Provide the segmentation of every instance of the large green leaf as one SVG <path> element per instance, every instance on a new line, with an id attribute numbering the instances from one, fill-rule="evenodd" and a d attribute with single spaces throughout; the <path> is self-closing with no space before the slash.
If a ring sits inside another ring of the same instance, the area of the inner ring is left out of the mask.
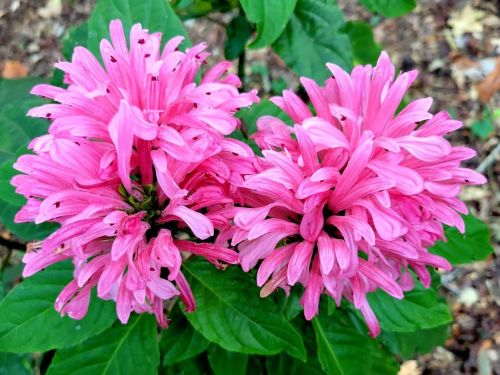
<path id="1" fill-rule="evenodd" d="M 323 317 L 319 316 L 313 319 L 313 325 L 316 335 L 318 358 L 325 372 L 329 374 L 344 374 L 349 373 L 345 370 L 351 368 L 353 373 L 367 374 L 370 373 L 371 363 L 370 351 L 372 350 L 372 344 L 367 337 L 361 335 L 353 328 L 339 325 L 335 317 Z M 363 361 L 359 361 L 359 354 L 363 352 Z"/>
<path id="2" fill-rule="evenodd" d="M 381 46 L 375 42 L 373 32 L 369 24 L 362 21 L 348 21 L 342 29 L 342 32 L 346 33 L 350 40 L 355 64 L 370 64 L 375 65 L 382 50 Z"/>
<path id="3" fill-rule="evenodd" d="M 194 293 L 197 304 L 197 311 L 185 314 L 193 326 L 209 340 L 216 343 L 227 350 L 251 354 L 272 355 L 284 350 L 297 358 L 304 359 L 306 354 L 302 340 L 299 334 L 278 310 L 277 306 L 269 299 L 263 299 L 259 297 L 259 290 L 250 276 L 237 267 L 231 267 L 224 271 L 217 270 L 214 266 L 205 261 L 194 260 L 184 264 L 184 269 Z"/>
<path id="4" fill-rule="evenodd" d="M 397 332 L 413 332 L 423 329 L 429 329 L 444 325 L 452 321 L 452 317 L 449 308 L 446 303 L 441 300 L 433 286 L 426 290 L 418 281 L 414 290 L 407 292 L 402 300 L 398 300 L 382 291 L 378 289 L 376 292 L 368 294 L 368 300 L 375 314 L 379 319 L 382 330 Z"/>
<path id="5" fill-rule="evenodd" d="M 209 364 L 215 375 L 244 375 L 247 373 L 248 359 L 248 355 L 245 354 L 227 351 L 216 345 L 212 345 L 209 350 L 208 357 Z"/>
<path id="6" fill-rule="evenodd" d="M 132 316 L 127 325 L 123 325 L 117 322 L 114 326 L 100 335 L 92 338 L 76 346 L 58 351 L 55 356 L 49 368 L 48 375 L 92 375 L 96 374 L 105 375 L 138 375 L 156 375 L 160 360 L 155 316 L 145 314 Z"/>
<path id="7" fill-rule="evenodd" d="M 321 83 L 331 74 L 324 65 L 328 62 L 334 63 L 347 70 L 352 69 L 352 55 L 349 37 L 339 31 L 344 25 L 343 14 L 333 0 L 298 0 L 293 14 L 285 30 L 278 40 L 273 44 L 273 48 L 281 57 L 298 75 L 310 77 Z"/>
<path id="8" fill-rule="evenodd" d="M 381 374 L 388 375 L 397 373 L 398 369 L 397 363 L 391 357 L 389 353 L 379 345 L 377 341 L 365 334 L 358 332 L 349 320 L 346 314 L 336 311 L 332 317 L 324 313 L 317 316 L 312 321 L 316 336 L 318 358 L 324 371 L 328 374 Z"/>
<path id="9" fill-rule="evenodd" d="M 26 114 L 30 108 L 40 105 L 45 102 L 41 99 L 30 95 L 31 88 L 35 85 L 44 82 L 41 78 L 27 78 L 11 80 L 4 79 L 0 79 L 0 134 L 2 134 L 0 145 L 0 165 L 12 159 L 20 148 L 25 148 L 31 139 L 42 134 L 46 133 L 48 125 L 46 120 L 40 119 L 28 118 Z"/>
<path id="10" fill-rule="evenodd" d="M 425 354 L 431 352 L 436 347 L 444 344 L 449 334 L 450 327 L 448 323 L 444 325 L 435 327 L 435 328 L 419 330 L 415 332 L 394 332 L 384 331 L 381 333 L 380 340 L 390 351 L 404 359 L 409 359 L 418 354 Z"/>
<path id="11" fill-rule="evenodd" d="M 204 16 L 210 13 L 217 12 L 226 12 L 237 7 L 238 5 L 238 0 L 172 0 L 171 3 L 172 6 L 181 19 L 187 19 Z"/>
<path id="12" fill-rule="evenodd" d="M 270 0 L 240 0 L 240 3 L 249 21 L 257 25 L 257 37 L 250 44 L 250 48 L 261 48 L 273 43 L 278 38 L 285 28 L 294 10 L 297 0 L 276 1 Z"/>
<path id="13" fill-rule="evenodd" d="M 151 32 L 163 32 L 163 43 L 174 36 L 181 35 L 186 37 L 185 45 L 189 44 L 187 37 L 187 33 L 182 23 L 170 5 L 169 1 L 149 0 L 143 0 L 139 1 L 131 0 L 98 0 L 88 22 L 71 29 L 65 37 L 63 51 L 66 57 L 69 58 L 74 47 L 78 45 L 82 45 L 86 47 L 97 56 L 100 56 L 99 48 L 100 42 L 103 38 L 109 39 L 109 24 L 112 19 L 121 19 L 125 30 L 126 37 L 133 23 L 139 23 Z"/>
<path id="14" fill-rule="evenodd" d="M 474 262 L 475 261 L 483 260 L 490 255 L 493 251 L 491 243 L 491 237 L 489 229 L 487 225 L 479 219 L 470 214 L 463 217 L 465 224 L 465 233 L 463 234 L 453 227 L 448 227 L 444 230 L 448 242 L 439 241 L 428 251 L 446 258 L 451 264 L 455 265 Z"/>
<path id="15" fill-rule="evenodd" d="M 0 351 L 17 352 L 24 352 L 45 351 L 50 349 L 67 347 L 78 343 L 107 329 L 116 320 L 113 304 L 101 300 L 93 299 L 86 317 L 81 320 L 74 320 L 67 317 L 62 318 L 54 309 L 54 301 L 61 290 L 72 278 L 72 265 L 68 262 L 63 262 L 52 266 L 23 281 L 10 291 L 0 304 Z"/>
<path id="16" fill-rule="evenodd" d="M 27 118 L 26 113 L 31 108 L 43 104 L 44 100 L 31 96 L 30 91 L 33 86 L 43 82 L 43 79 L 30 77 L 21 79 L 11 80 L 0 79 L 0 133 L 3 137 L 0 146 L 0 222 L 10 231 L 18 237 L 26 240 L 41 239 L 54 230 L 54 225 L 46 224 L 37 226 L 33 224 L 14 224 L 13 219 L 20 207 L 25 203 L 25 199 L 16 193 L 10 183 L 11 178 L 20 172 L 15 171 L 12 166 L 18 156 L 28 151 L 26 147 L 30 140 L 47 132 L 48 122 L 42 119 Z"/>
<path id="17" fill-rule="evenodd" d="M 182 315 L 180 317 L 174 318 L 168 328 L 162 331 L 160 343 L 160 347 L 165 354 L 163 363 L 167 365 L 171 365 L 194 357 L 207 349 L 210 343 L 201 334 L 194 330 Z"/>
<path id="18" fill-rule="evenodd" d="M 416 7 L 416 0 L 360 0 L 361 4 L 362 4 L 369 10 L 374 13 L 378 13 L 386 17 L 398 17 L 410 12 Z"/>
<path id="19" fill-rule="evenodd" d="M 109 22 L 114 19 L 120 19 L 124 26 L 125 30 L 129 30 L 134 23 L 140 22 L 143 27 L 149 29 L 150 32 L 162 32 L 164 41 L 175 36 L 181 35 L 187 37 L 187 33 L 182 23 L 171 7 L 168 1 L 148 0 L 134 1 L 136 0 L 98 0 L 93 12 L 89 20 L 88 33 L 88 48 L 92 51 L 98 51 L 101 39 L 108 37 Z"/>

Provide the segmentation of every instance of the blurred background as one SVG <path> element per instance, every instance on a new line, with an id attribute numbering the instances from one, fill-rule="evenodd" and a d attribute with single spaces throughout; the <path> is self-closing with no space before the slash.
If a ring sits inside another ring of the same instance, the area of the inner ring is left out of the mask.
<path id="1" fill-rule="evenodd" d="M 444 347 L 439 347 L 432 353 L 403 363 L 400 374 L 500 374 L 500 274 L 498 257 L 500 253 L 500 32 L 500 1 L 420 0 L 415 12 L 396 19 L 385 19 L 372 15 L 352 1 L 338 0 L 339 4 L 344 11 L 346 20 L 362 19 L 373 26 L 376 41 L 387 51 L 401 70 L 419 69 L 421 73 L 410 92 L 410 98 L 432 96 L 434 100 L 433 111 L 444 109 L 464 122 L 464 127 L 453 135 L 454 144 L 464 144 L 476 149 L 479 155 L 468 163 L 468 167 L 476 169 L 488 177 L 489 183 L 483 186 L 464 188 L 462 195 L 473 213 L 488 223 L 492 231 L 495 253 L 486 261 L 456 268 L 450 273 L 443 275 L 443 293 L 452 307 L 455 320 L 450 337 Z M 15 78 L 27 76 L 51 76 L 54 62 L 63 58 L 60 51 L 62 39 L 67 29 L 80 23 L 88 17 L 94 4 L 93 0 L 0 0 L 0 72 L 2 78 Z M 271 49 L 250 50 L 245 57 L 246 88 L 257 88 L 263 97 L 279 94 L 286 87 L 298 88 L 298 79 Z M 216 13 L 204 18 L 184 20 L 193 43 L 205 41 L 210 45 L 213 61 L 224 60 L 224 45 L 227 25 L 232 15 Z M 11 250 L 21 244 L 0 224 L 0 256 L 2 267 L 8 262 L 15 265 L 19 257 Z M 7 277 L 13 280 L 20 275 L 20 267 L 12 267 Z"/>

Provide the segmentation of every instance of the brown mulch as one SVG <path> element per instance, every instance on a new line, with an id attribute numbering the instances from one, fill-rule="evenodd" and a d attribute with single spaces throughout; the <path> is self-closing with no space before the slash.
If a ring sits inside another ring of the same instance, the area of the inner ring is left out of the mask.
<path id="1" fill-rule="evenodd" d="M 477 150 L 479 155 L 467 165 L 476 169 L 500 143 L 500 125 L 497 120 L 493 134 L 483 141 L 471 132 L 472 123 L 481 118 L 485 109 L 493 110 L 500 107 L 500 96 L 497 90 L 500 83 L 500 2 L 496 0 L 422 0 L 414 13 L 395 19 L 382 19 L 371 15 L 354 1 L 338 0 L 348 19 L 362 19 L 374 25 L 376 39 L 390 54 L 401 70 L 418 69 L 422 72 L 409 94 L 413 98 L 430 96 L 434 98 L 434 110 L 447 109 L 464 122 L 464 128 L 452 137 L 454 143 L 467 145 Z M 457 268 L 443 277 L 444 283 L 443 292 L 452 307 L 455 319 L 451 336 L 444 347 L 437 348 L 434 352 L 403 363 L 401 374 L 500 374 L 500 274 L 498 270 L 500 250 L 500 163 L 494 159 L 485 170 L 490 182 L 483 187 L 468 187 L 461 196 L 468 204 L 472 212 L 487 222 L 492 230 L 496 255 L 486 261 Z M 84 20 L 88 15 L 95 0 L 0 0 L 0 73 L 5 77 L 29 75 L 50 76 L 53 63 L 61 58 L 60 41 L 66 30 Z M 250 77 L 248 87 L 258 87 L 265 96 L 271 92 L 271 79 L 282 79 L 288 86 L 297 87 L 297 79 L 269 49 L 248 52 L 246 69 Z M 209 19 L 187 21 L 186 25 L 194 42 L 207 41 L 211 47 L 214 61 L 222 59 L 227 15 L 215 15 Z"/>

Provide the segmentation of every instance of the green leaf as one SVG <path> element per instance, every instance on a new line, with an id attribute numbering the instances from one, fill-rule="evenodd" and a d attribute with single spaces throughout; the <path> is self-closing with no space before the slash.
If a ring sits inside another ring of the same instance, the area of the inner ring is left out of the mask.
<path id="1" fill-rule="evenodd" d="M 286 319 L 290 321 L 296 318 L 299 314 L 303 312 L 303 308 L 300 302 L 304 291 L 301 285 L 295 285 L 290 291 L 288 295 L 281 289 L 273 293 L 273 297 L 279 307 L 280 311 L 282 312 Z"/>
<path id="2" fill-rule="evenodd" d="M 17 156 L 27 151 L 23 145 L 13 158 L 7 160 L 4 164 L 0 166 L 0 223 L 8 230 L 17 237 L 27 241 L 41 239 L 46 237 L 56 229 L 58 225 L 51 223 L 45 223 L 38 225 L 32 223 L 14 224 L 14 217 L 17 212 L 26 201 L 24 197 L 16 193 L 14 188 L 10 182 L 13 176 L 20 173 L 12 168 Z"/>
<path id="3" fill-rule="evenodd" d="M 86 45 L 88 38 L 88 22 L 84 22 L 77 26 L 71 27 L 68 31 L 64 36 L 62 42 L 63 47 L 61 52 L 66 59 L 70 62 L 73 52 L 74 48 L 80 45 Z"/>
<path id="4" fill-rule="evenodd" d="M 375 350 L 371 352 L 371 361 L 372 365 L 371 368 L 370 375 L 384 375 L 399 374 L 400 365 L 396 359 L 384 348 L 378 346 Z M 360 353 L 360 358 L 363 358 L 362 353 Z"/>
<path id="5" fill-rule="evenodd" d="M 55 227 L 51 223 L 38 226 L 31 224 L 14 224 L 13 219 L 16 213 L 25 202 L 24 198 L 16 193 L 10 183 L 11 178 L 20 172 L 15 171 L 12 166 L 18 156 L 28 151 L 27 146 L 30 140 L 47 132 L 48 122 L 42 119 L 27 118 L 26 113 L 30 108 L 44 104 L 45 100 L 32 96 L 30 92 L 33 86 L 45 82 L 39 78 L 28 77 L 22 79 L 10 80 L 0 79 L 0 133 L 3 137 L 0 146 L 0 222 L 11 232 L 18 237 L 27 240 L 40 239 L 53 231 Z"/>
<path id="6" fill-rule="evenodd" d="M 187 33 L 182 23 L 170 5 L 169 1 L 147 0 L 136 1 L 134 0 L 98 0 L 89 20 L 85 23 L 71 29 L 64 39 L 63 53 L 68 59 L 71 55 L 74 47 L 78 45 L 86 46 L 95 56 L 100 56 L 99 42 L 104 38 L 109 40 L 109 24 L 111 20 L 118 19 L 122 21 L 125 30 L 125 34 L 128 39 L 128 33 L 132 25 L 136 23 L 141 23 L 142 27 L 147 29 L 151 32 L 162 32 L 163 36 L 162 38 L 163 42 L 175 36 L 180 35 L 186 37 L 185 45 L 189 44 L 187 37 Z"/>
<path id="7" fill-rule="evenodd" d="M 339 31 L 344 25 L 343 14 L 333 0 L 298 0 L 293 14 L 286 28 L 281 36 L 273 45 L 274 49 L 286 63 L 290 67 L 299 75 L 314 78 L 320 85 L 330 74 L 325 65 L 327 62 L 334 63 L 349 71 L 352 67 L 352 54 L 349 37 Z"/>
<path id="8" fill-rule="evenodd" d="M 110 329 L 76 346 L 57 351 L 48 371 L 48 375 L 91 375 L 96 374 L 109 375 L 113 374 L 120 375 L 145 375 L 149 374 L 156 375 L 160 360 L 156 322 L 154 316 L 146 314 L 132 316 L 127 325 L 123 325 L 118 322 Z"/>
<path id="9" fill-rule="evenodd" d="M 6 229 L 17 237 L 26 241 L 37 240 L 45 238 L 57 228 L 57 225 L 52 223 L 45 223 L 38 225 L 31 223 L 27 223 L 17 224 L 13 222 L 15 215 L 20 207 L 16 205 L 12 205 L 1 200 L 0 201 L 0 222 Z"/>
<path id="10" fill-rule="evenodd" d="M 25 354 L 5 353 L 0 353 L 0 375 L 28 375 L 33 373 L 30 366 L 29 356 Z"/>
<path id="11" fill-rule="evenodd" d="M 100 333 L 112 325 L 116 318 L 112 303 L 96 299 L 92 300 L 87 314 L 84 319 L 78 321 L 67 317 L 62 318 L 54 309 L 54 302 L 60 291 L 72 278 L 73 272 L 71 262 L 62 262 L 54 265 L 25 280 L 10 291 L 0 304 L 0 351 L 17 352 L 25 352 L 44 351 L 56 348 L 62 348 L 77 344 L 90 337 Z"/>
<path id="12" fill-rule="evenodd" d="M 34 77 L 25 77 L 27 78 L 13 79 L 4 79 L 0 78 L 0 110 L 2 110 L 5 105 L 12 104 L 18 104 L 23 103 L 26 99 L 30 98 L 34 98 L 30 93 L 31 89 L 34 85 L 39 84 L 44 82 L 44 78 Z"/>
<path id="13" fill-rule="evenodd" d="M 358 332 L 349 320 L 347 315 L 337 310 L 332 318 L 324 313 L 314 318 L 312 322 L 316 336 L 316 340 L 318 353 L 318 358 L 324 371 L 328 374 L 397 374 L 398 366 L 394 366 L 395 361 L 391 357 L 376 341 L 367 335 Z"/>
<path id="14" fill-rule="evenodd" d="M 472 133 L 483 140 L 488 138 L 491 133 L 492 135 L 492 133 L 494 129 L 494 125 L 491 118 L 482 118 L 484 119 L 474 121 L 471 126 Z"/>
<path id="15" fill-rule="evenodd" d="M 294 10 L 297 0 L 278 1 L 266 0 L 240 0 L 240 3 L 249 21 L 257 25 L 257 36 L 255 40 L 251 42 L 250 47 L 253 48 L 261 48 L 273 43 L 278 38 L 285 28 Z"/>
<path id="16" fill-rule="evenodd" d="M 238 58 L 243 52 L 245 48 L 245 44 L 251 35 L 252 31 L 251 25 L 250 25 L 245 17 L 240 15 L 231 20 L 226 30 L 226 39 L 224 45 L 224 54 L 227 60 L 232 60 Z"/>
<path id="17" fill-rule="evenodd" d="M 266 361 L 267 374 L 278 375 L 301 375 L 305 374 L 316 375 L 323 375 L 324 373 L 318 360 L 317 356 L 314 331 L 311 323 L 301 316 L 293 321 L 294 326 L 300 333 L 307 348 L 307 357 L 305 362 L 297 360 L 284 353 L 274 356 L 268 357 Z"/>
<path id="18" fill-rule="evenodd" d="M 216 345 L 212 345 L 209 350 L 208 356 L 208 360 L 211 368 L 216 375 L 245 375 L 247 371 L 248 361 L 248 355 L 244 354 L 227 351 Z"/>
<path id="19" fill-rule="evenodd" d="M 382 50 L 381 46 L 375 42 L 373 32 L 369 24 L 362 21 L 348 21 L 342 29 L 342 32 L 346 33 L 350 40 L 355 64 L 368 64 L 375 65 Z"/>
<path id="20" fill-rule="evenodd" d="M 420 355 L 429 353 L 436 347 L 444 344 L 449 335 L 449 324 L 444 325 L 435 327 L 435 328 L 419 330 L 415 332 L 394 332 L 384 331 L 381 333 L 380 340 L 390 351 L 404 359 L 409 359 L 418 354 Z"/>
<path id="21" fill-rule="evenodd" d="M 181 35 L 187 38 L 187 33 L 182 23 L 171 7 L 168 1 L 148 0 L 134 1 L 136 0 L 99 0 L 96 5 L 88 22 L 88 47 L 91 51 L 98 52 L 101 38 L 107 38 L 109 34 L 109 24 L 112 19 L 121 19 L 125 30 L 129 30 L 134 23 L 140 22 L 142 26 L 152 32 L 162 32 L 163 38 L 163 42 L 175 36 Z"/>
<path id="22" fill-rule="evenodd" d="M 193 358 L 175 364 L 171 366 L 166 367 L 166 374 L 169 375 L 206 375 L 212 373 L 208 371 L 209 365 L 205 353 L 203 353 Z M 164 374 L 165 372 L 161 372 L 159 373 Z"/>
<path id="23" fill-rule="evenodd" d="M 268 357 L 266 363 L 267 373 L 271 375 L 322 375 L 326 374 L 322 370 L 316 358 L 312 358 L 308 356 L 307 362 L 305 363 L 289 356 L 285 354 L 280 354 L 280 355 Z"/>
<path id="24" fill-rule="evenodd" d="M 20 195 L 15 192 L 15 188 L 10 184 L 11 178 L 21 172 L 16 171 L 12 166 L 15 161 L 15 157 L 7 160 L 4 164 L 0 166 L 0 200 L 16 207 L 20 207 L 25 204 L 26 201 L 24 197 Z"/>
<path id="25" fill-rule="evenodd" d="M 242 120 L 245 126 L 248 135 L 251 136 L 256 132 L 257 128 L 256 124 L 258 119 L 263 116 L 271 116 L 279 118 L 285 122 L 291 124 L 290 118 L 278 107 L 273 103 L 267 99 L 263 99 L 258 103 L 253 105 L 242 109 L 237 113 L 237 117 Z"/>
<path id="26" fill-rule="evenodd" d="M 496 108 L 492 110 L 491 117 L 494 122 L 495 121 L 500 119 L 500 108 Z"/>
<path id="27" fill-rule="evenodd" d="M 371 367 L 371 359 L 369 354 L 372 348 L 372 344 L 367 337 L 361 335 L 353 328 L 339 325 L 336 321 L 336 317 L 330 318 L 326 318 L 318 316 L 312 322 L 316 335 L 316 339 L 318 354 L 318 358 L 325 372 L 329 374 L 345 374 L 347 368 L 351 368 L 352 373 L 360 373 L 368 374 Z M 359 354 L 364 352 L 363 361 L 359 361 Z"/>
<path id="28" fill-rule="evenodd" d="M 43 104 L 44 100 L 31 95 L 30 92 L 33 86 L 37 84 L 43 83 L 43 79 L 29 77 L 29 78 L 10 80 L 4 79 L 0 79 L 0 134 L 2 134 L 2 140 L 0 143 L 0 164 L 3 164 L 15 156 L 19 149 L 25 150 L 27 145 L 31 139 L 47 132 L 48 124 L 46 120 L 40 119 L 28 118 L 26 114 L 30 108 Z"/>
<path id="29" fill-rule="evenodd" d="M 168 328 L 161 332 L 160 347 L 165 354 L 164 359 L 164 363 L 167 365 L 171 365 L 192 358 L 205 351 L 208 347 L 210 343 L 203 336 L 193 329 L 191 325 L 181 316 L 179 316 L 171 322 Z"/>
<path id="30" fill-rule="evenodd" d="M 12 264 L 5 264 L 3 271 L 0 275 L 1 275 L 1 280 L 0 289 L 3 289 L 3 294 L 2 299 L 6 295 L 8 291 L 18 284 L 22 277 L 22 272 L 24 265 L 23 263 L 17 263 L 24 254 L 25 253 L 17 250 L 11 250 L 12 252 L 10 258 Z M 15 260 L 12 263 L 12 258 Z"/>
<path id="31" fill-rule="evenodd" d="M 259 298 L 259 289 L 256 285 L 254 280 L 237 267 L 231 267 L 224 271 L 217 270 L 214 266 L 205 261 L 195 260 L 185 263 L 184 269 L 193 291 L 197 304 L 197 311 L 185 314 L 193 326 L 209 340 L 219 345 L 227 350 L 250 354 L 272 355 L 284 350 L 291 355 L 300 359 L 305 359 L 306 354 L 303 342 L 300 335 L 278 310 L 276 305 L 269 299 Z"/>
<path id="32" fill-rule="evenodd" d="M 410 12 L 416 7 L 416 0 L 360 0 L 360 3 L 364 6 L 370 11 L 374 13 L 378 13 L 386 17 L 398 17 Z"/>
<path id="33" fill-rule="evenodd" d="M 249 107 L 244 108 L 237 112 L 236 116 L 242 121 L 241 129 L 237 129 L 229 136 L 246 143 L 251 147 L 256 154 L 261 155 L 261 151 L 254 141 L 250 137 L 256 132 L 257 128 L 256 123 L 259 118 L 266 115 L 280 118 L 286 123 L 291 124 L 290 118 L 278 107 L 267 99 L 261 99 L 260 102 Z"/>
<path id="34" fill-rule="evenodd" d="M 172 0 L 171 4 L 175 11 L 181 19 L 187 19 L 199 17 L 204 16 L 210 13 L 217 12 L 226 12 L 237 7 L 238 5 L 238 0 Z"/>
<path id="35" fill-rule="evenodd" d="M 398 300 L 382 291 L 378 289 L 376 292 L 368 294 L 368 300 L 375 314 L 379 320 L 382 330 L 397 332 L 412 332 L 423 329 L 429 329 L 444 325 L 452 321 L 452 317 L 449 308 L 446 303 L 442 302 L 436 291 L 432 286 L 426 290 L 418 281 L 413 291 L 405 293 L 404 299 Z"/>
<path id="36" fill-rule="evenodd" d="M 470 214 L 463 217 L 465 224 L 465 233 L 461 234 L 455 227 L 445 227 L 445 235 L 448 242 L 439 241 L 429 249 L 430 252 L 441 256 L 447 259 L 451 264 L 456 265 L 478 261 L 486 259 L 493 251 L 490 231 L 487 225 L 479 219 Z"/>

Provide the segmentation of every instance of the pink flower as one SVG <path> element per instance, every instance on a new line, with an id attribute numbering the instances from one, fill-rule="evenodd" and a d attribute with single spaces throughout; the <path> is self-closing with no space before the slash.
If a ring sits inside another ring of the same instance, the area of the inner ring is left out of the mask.
<path id="1" fill-rule="evenodd" d="M 56 262 L 71 258 L 75 267 L 75 277 L 60 294 L 55 303 L 57 310 L 79 320 L 86 314 L 92 289 L 96 286 L 98 297 L 116 301 L 118 319 L 125 323 L 132 311 L 154 313 L 161 326 L 167 325 L 163 302 L 179 295 L 188 311 L 195 308 L 194 298 L 181 270 L 183 258 L 193 255 L 202 256 L 219 267 L 237 262 L 237 253 L 212 243 L 213 233 L 227 228 L 229 218 L 224 213 L 233 203 L 231 198 L 243 181 L 242 175 L 253 172 L 253 153 L 247 145 L 225 137 L 239 125 L 234 111 L 258 101 L 256 92 L 238 93 L 239 79 L 228 71 L 230 64 L 224 61 L 210 69 L 197 85 L 195 76 L 207 57 L 204 45 L 197 45 L 183 52 L 176 50 L 183 38 L 172 38 L 160 51 L 161 37 L 159 33 L 150 34 L 138 24 L 131 28 L 129 49 L 120 21 L 111 21 L 110 28 L 112 43 L 104 40 L 100 43 L 104 69 L 89 51 L 81 47 L 75 49 L 72 61 L 55 64 L 66 73 L 67 89 L 40 84 L 31 92 L 52 99 L 55 103 L 31 109 L 28 115 L 50 119 L 49 133 L 32 141 L 30 147 L 36 155 L 21 155 L 14 167 L 24 174 L 13 177 L 12 184 L 29 200 L 16 216 L 16 222 L 56 222 L 61 226 L 45 240 L 31 244 L 23 260 L 26 264 L 23 275 L 29 276 Z"/>
<path id="2" fill-rule="evenodd" d="M 427 249 L 437 240 L 444 239 L 443 224 L 454 226 L 463 232 L 464 224 L 459 213 L 467 213 L 467 207 L 456 197 L 464 184 L 484 184 L 485 178 L 472 170 L 460 167 L 460 162 L 474 156 L 474 150 L 453 146 L 442 136 L 462 126 L 443 111 L 433 116 L 429 111 L 432 98 L 414 100 L 396 115 L 398 106 L 417 74 L 413 71 L 394 77 L 394 66 L 383 52 L 376 67 L 358 65 L 349 75 L 334 64 L 327 64 L 333 75 L 322 88 L 309 78 L 300 79 L 314 107 L 315 114 L 294 92 L 284 91 L 283 96 L 272 99 L 296 124 L 291 128 L 277 118 L 265 116 L 258 120 L 258 131 L 254 136 L 264 155 L 259 173 L 247 177 L 245 181 L 247 207 L 235 208 L 234 227 L 226 234 L 239 249 L 241 265 L 246 272 L 263 259 L 258 269 L 257 282 L 262 288 L 261 295 L 266 296 L 279 287 L 287 290 L 298 282 L 305 286 L 302 302 L 306 319 L 316 316 L 321 294 L 329 294 L 339 305 L 343 297 L 351 301 L 364 316 L 372 335 L 379 334 L 379 324 L 366 299 L 367 293 L 380 288 L 395 298 L 403 298 L 403 291 L 413 289 L 412 269 L 427 288 L 431 281 L 427 266 L 449 270 L 451 266 L 445 259 L 429 253 Z"/>

